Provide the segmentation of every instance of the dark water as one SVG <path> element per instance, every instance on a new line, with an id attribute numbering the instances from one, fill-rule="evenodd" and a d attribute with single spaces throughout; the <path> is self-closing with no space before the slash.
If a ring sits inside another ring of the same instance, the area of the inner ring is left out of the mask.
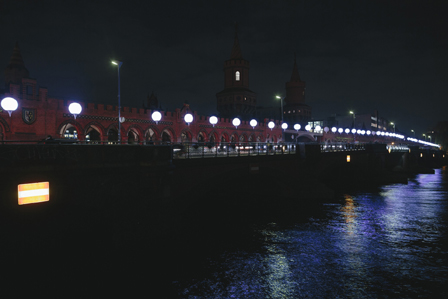
<path id="1" fill-rule="evenodd" d="M 438 169 L 435 174 L 422 174 L 410 179 L 408 184 L 389 185 L 370 191 L 351 191 L 330 202 L 324 202 L 320 211 L 305 215 L 297 213 L 297 221 L 275 222 L 250 226 L 251 231 L 238 241 L 227 238 L 228 244 L 216 250 L 215 254 L 204 255 L 199 267 L 191 266 L 191 272 L 187 270 L 172 282 L 171 289 L 177 291 L 177 298 L 448 298 L 448 176 L 443 169 Z"/>

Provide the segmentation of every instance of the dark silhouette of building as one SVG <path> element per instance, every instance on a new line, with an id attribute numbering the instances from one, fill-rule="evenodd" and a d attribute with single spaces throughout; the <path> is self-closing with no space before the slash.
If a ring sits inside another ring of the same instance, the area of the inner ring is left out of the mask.
<path id="1" fill-rule="evenodd" d="M 301 81 L 296 60 L 296 57 L 294 57 L 294 63 L 290 81 L 285 83 L 286 95 L 284 102 L 283 113 L 283 117 L 284 121 L 292 124 L 297 123 L 302 123 L 311 120 L 312 114 L 312 110 L 310 106 L 305 103 L 305 95 L 306 83 L 303 81 Z"/>
<path id="2" fill-rule="evenodd" d="M 256 102 L 256 93 L 249 89 L 249 71 L 250 67 L 249 62 L 243 58 L 237 34 L 237 26 L 235 29 L 235 34 L 234 43 L 231 54 L 230 59 L 225 61 L 224 66 L 224 89 L 216 94 L 217 100 L 217 107 L 220 117 L 228 118 L 239 117 L 244 120 L 247 120 L 255 116 Z"/>

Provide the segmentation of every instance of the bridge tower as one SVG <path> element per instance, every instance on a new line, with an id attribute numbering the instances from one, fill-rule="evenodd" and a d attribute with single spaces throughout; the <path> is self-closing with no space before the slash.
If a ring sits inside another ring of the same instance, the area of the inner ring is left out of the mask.
<path id="1" fill-rule="evenodd" d="M 239 117 L 245 120 L 255 116 L 256 102 L 256 93 L 249 89 L 249 71 L 250 67 L 249 62 L 243 58 L 238 38 L 237 30 L 237 26 L 235 26 L 235 34 L 233 47 L 231 53 L 230 59 L 224 62 L 224 89 L 220 92 L 216 94 L 217 100 L 217 109 L 221 117 L 230 118 Z"/>
<path id="2" fill-rule="evenodd" d="M 22 84 L 22 78 L 29 78 L 29 72 L 26 68 L 22 58 L 18 44 L 18 42 L 16 42 L 12 55 L 8 64 L 4 72 L 5 78 L 5 83 L 7 87 L 10 84 Z"/>
<path id="3" fill-rule="evenodd" d="M 303 81 L 301 81 L 295 55 L 294 59 L 294 63 L 290 81 L 285 83 L 286 95 L 284 106 L 284 119 L 289 122 L 296 123 L 304 123 L 311 119 L 311 107 L 305 103 L 305 95 L 306 83 Z"/>

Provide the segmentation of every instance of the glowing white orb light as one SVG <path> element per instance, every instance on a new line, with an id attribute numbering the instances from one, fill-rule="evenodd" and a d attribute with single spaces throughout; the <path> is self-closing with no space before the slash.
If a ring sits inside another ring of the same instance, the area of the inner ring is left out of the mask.
<path id="1" fill-rule="evenodd" d="M 253 119 L 250 121 L 250 126 L 254 127 L 252 128 L 254 129 L 257 125 L 258 124 L 257 120 Z"/>
<path id="2" fill-rule="evenodd" d="M 350 133 L 350 129 L 348 128 L 346 128 L 345 131 L 345 133 L 348 133 L 346 134 Z"/>
<path id="3" fill-rule="evenodd" d="M 311 130 L 311 126 L 310 125 L 306 125 L 305 128 L 306 131 L 310 131 Z"/>
<path id="4" fill-rule="evenodd" d="M 286 130 L 288 128 L 288 124 L 287 123 L 283 123 L 281 126 L 283 130 Z"/>
<path id="5" fill-rule="evenodd" d="M 366 132 L 367 135 L 370 135 L 371 133 L 370 129 L 369 131 L 368 129 Z"/>
<path id="6" fill-rule="evenodd" d="M 340 133 L 343 133 L 344 130 L 342 129 L 344 128 L 338 128 L 337 132 L 338 130 L 338 133 L 342 134 Z"/>
<path id="7" fill-rule="evenodd" d="M 356 132 L 357 134 L 361 134 L 361 130 L 359 128 Z"/>
<path id="8" fill-rule="evenodd" d="M 317 125 L 315 128 L 315 131 L 321 131 L 322 130 L 321 126 Z"/>
<path id="9" fill-rule="evenodd" d="M 356 129 L 352 129 L 351 132 L 353 134 L 357 133 L 356 132 Z"/>
<path id="10" fill-rule="evenodd" d="M 271 130 L 275 127 L 275 123 L 272 121 L 271 120 L 268 124 L 268 126 Z"/>
<path id="11" fill-rule="evenodd" d="M 209 118 L 209 122 L 213 125 L 213 128 L 215 124 L 216 125 L 218 121 L 218 118 L 216 116 L 212 116 Z"/>
<path id="12" fill-rule="evenodd" d="M 332 127 L 331 130 L 333 133 L 336 133 L 337 129 L 336 127 Z"/>
<path id="13" fill-rule="evenodd" d="M 1 102 L 1 107 L 10 114 L 8 115 L 11 116 L 11 113 L 17 109 L 18 107 L 18 101 L 11 97 L 5 97 Z"/>
<path id="14" fill-rule="evenodd" d="M 152 120 L 156 122 L 156 123 L 161 120 L 162 116 L 162 114 L 158 111 L 154 111 L 151 116 Z"/>
<path id="15" fill-rule="evenodd" d="M 193 115 L 189 113 L 187 113 L 184 117 L 185 122 L 189 125 L 193 120 Z"/>
<path id="16" fill-rule="evenodd" d="M 324 132 L 328 133 L 330 129 L 328 128 L 330 127 L 325 127 L 324 130 Z"/>
<path id="17" fill-rule="evenodd" d="M 78 103 L 71 103 L 68 108 L 70 113 L 73 114 L 75 119 L 76 119 L 76 116 L 81 113 L 82 109 L 81 105 Z"/>
<path id="18" fill-rule="evenodd" d="M 241 120 L 239 118 L 235 118 L 232 120 L 232 124 L 236 127 L 237 127 L 241 124 Z"/>
<path id="19" fill-rule="evenodd" d="M 301 125 L 299 124 L 295 124 L 294 127 L 295 130 L 298 131 L 301 129 Z"/>

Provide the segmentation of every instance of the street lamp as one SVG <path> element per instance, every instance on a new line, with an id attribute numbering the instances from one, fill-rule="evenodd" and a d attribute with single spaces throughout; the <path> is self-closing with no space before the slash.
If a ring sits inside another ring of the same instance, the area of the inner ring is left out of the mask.
<path id="1" fill-rule="evenodd" d="M 238 118 L 234 118 L 232 122 L 232 123 L 236 128 L 237 130 L 237 128 L 241 123 L 240 119 Z"/>
<path id="2" fill-rule="evenodd" d="M 410 131 L 413 133 L 413 134 L 415 138 L 415 131 L 413 130 Z"/>
<path id="3" fill-rule="evenodd" d="M 281 100 L 281 118 L 283 124 L 283 98 L 277 95 L 276 98 Z"/>
<path id="4" fill-rule="evenodd" d="M 118 141 L 120 145 L 121 143 L 121 108 L 120 89 L 120 69 L 123 63 L 120 61 L 114 61 L 113 59 L 112 64 L 119 66 L 118 67 Z"/>
<path id="5" fill-rule="evenodd" d="M 275 123 L 272 121 L 271 120 L 268 124 L 268 126 L 271 130 L 272 132 L 272 130 L 275 126 Z"/>
<path id="6" fill-rule="evenodd" d="M 1 106 L 4 110 L 8 112 L 10 117 L 11 117 L 11 113 L 17 109 L 18 107 L 18 101 L 11 97 L 5 97 L 1 102 Z"/>
<path id="7" fill-rule="evenodd" d="M 393 125 L 394 131 L 395 134 L 395 124 L 396 123 L 392 122 L 389 124 Z"/>
<path id="8" fill-rule="evenodd" d="M 162 117 L 162 114 L 158 111 L 154 111 L 151 116 L 152 120 L 156 122 L 157 125 L 159 120 L 160 121 Z"/>
<path id="9" fill-rule="evenodd" d="M 355 118 L 356 120 L 355 112 L 353 111 L 349 111 L 349 113 L 353 115 L 353 127 L 355 127 Z"/>
<path id="10" fill-rule="evenodd" d="M 70 113 L 74 116 L 74 119 L 76 119 L 76 116 L 81 113 L 82 109 L 82 107 L 79 103 L 73 102 L 75 103 L 71 103 L 68 108 Z"/>
<path id="11" fill-rule="evenodd" d="M 216 125 L 218 121 L 218 118 L 215 116 L 211 116 L 209 119 L 209 122 L 212 124 L 213 128 L 215 124 Z"/>
<path id="12" fill-rule="evenodd" d="M 425 138 L 425 142 L 426 140 L 426 134 L 422 134 Z"/>
<path id="13" fill-rule="evenodd" d="M 257 125 L 258 124 L 257 120 L 253 119 L 250 121 L 250 124 L 253 128 L 254 129 Z"/>
<path id="14" fill-rule="evenodd" d="M 189 113 L 187 113 L 184 117 L 184 119 L 188 126 L 193 120 L 193 115 Z"/>

